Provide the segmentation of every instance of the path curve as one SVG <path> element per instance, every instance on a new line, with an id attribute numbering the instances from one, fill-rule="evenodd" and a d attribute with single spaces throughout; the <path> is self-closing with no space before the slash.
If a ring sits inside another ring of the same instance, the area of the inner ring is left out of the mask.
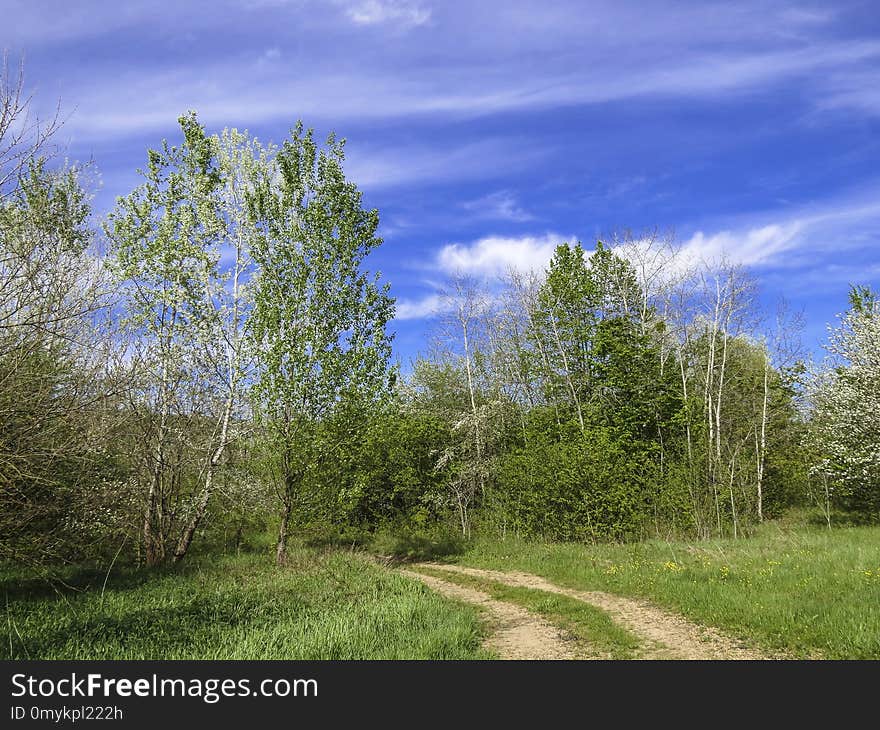
<path id="1" fill-rule="evenodd" d="M 589 603 L 606 612 L 616 621 L 644 641 L 643 654 L 645 659 L 732 660 L 765 659 L 770 658 L 713 628 L 701 626 L 685 618 L 638 599 L 632 599 L 600 591 L 581 591 L 558 586 L 539 576 L 521 572 L 501 572 L 448 564 L 423 563 L 428 567 L 496 581 L 511 586 L 530 588 L 563 595 Z"/>
<path id="2" fill-rule="evenodd" d="M 498 655 L 500 659 L 517 660 L 569 660 L 577 658 L 573 650 L 574 642 L 568 638 L 554 625 L 516 605 L 494 599 L 486 593 L 470 588 L 447 582 L 433 576 L 404 570 L 402 574 L 419 580 L 436 592 L 447 597 L 480 606 L 489 614 L 493 631 L 483 646 Z"/>

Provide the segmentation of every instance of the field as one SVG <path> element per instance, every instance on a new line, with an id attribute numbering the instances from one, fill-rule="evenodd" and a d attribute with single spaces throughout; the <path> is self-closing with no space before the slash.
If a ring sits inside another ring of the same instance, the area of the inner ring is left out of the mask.
<path id="1" fill-rule="evenodd" d="M 63 586 L 9 572 L 0 576 L 6 636 L 0 647 L 0 659 L 494 659 L 482 643 L 495 628 L 479 607 L 443 597 L 391 566 L 382 566 L 353 551 L 297 547 L 286 567 L 277 569 L 263 552 L 196 560 L 179 569 L 152 572 L 124 569 L 69 572 Z M 539 576 L 562 588 L 639 598 L 703 627 L 713 627 L 767 656 L 842 659 L 880 659 L 880 528 L 857 527 L 828 530 L 770 524 L 750 539 L 698 543 L 650 542 L 627 545 L 548 544 L 516 541 L 476 541 L 464 553 L 440 559 L 447 564 Z M 519 606 L 561 628 L 581 657 L 624 658 L 639 656 L 638 641 L 601 610 L 572 598 L 472 575 L 452 574 L 440 566 L 418 566 L 415 570 L 484 592 L 494 599 Z"/>

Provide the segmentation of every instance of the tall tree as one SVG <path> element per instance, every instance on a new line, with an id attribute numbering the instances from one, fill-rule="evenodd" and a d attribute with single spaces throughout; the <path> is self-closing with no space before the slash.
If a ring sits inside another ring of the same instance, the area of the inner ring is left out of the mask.
<path id="1" fill-rule="evenodd" d="M 386 332 L 386 324 L 393 315 L 393 300 L 377 275 L 371 276 L 364 268 L 364 258 L 382 242 L 377 235 L 378 211 L 362 209 L 362 193 L 343 175 L 344 143 L 331 135 L 321 150 L 311 132 L 298 123 L 253 191 L 250 202 L 259 231 L 252 253 L 259 268 L 255 283 L 255 304 L 250 330 L 259 358 L 255 382 L 255 403 L 271 443 L 278 456 L 279 494 L 282 506 L 276 556 L 278 562 L 284 561 L 293 507 L 314 457 L 316 426 L 332 413 L 342 399 L 369 399 L 387 385 L 391 338 Z"/>
<path id="2" fill-rule="evenodd" d="M 183 388 L 198 381 L 196 354 L 200 343 L 216 322 L 213 294 L 222 281 L 215 248 L 223 233 L 223 222 L 218 213 L 217 191 L 222 179 L 216 165 L 216 144 L 206 134 L 193 112 L 179 119 L 184 140 L 174 147 L 164 142 L 159 150 L 149 150 L 147 167 L 141 172 L 145 181 L 128 196 L 120 199 L 105 228 L 112 243 L 112 266 L 126 286 L 129 324 L 139 335 L 145 349 L 142 361 L 151 376 L 143 394 L 151 451 L 145 468 L 146 495 L 142 530 L 146 562 L 153 565 L 165 560 L 168 515 L 165 505 L 169 490 L 174 488 L 171 451 L 175 411 L 188 403 Z M 195 515 L 202 511 L 200 499 L 195 506 Z"/>
<path id="3" fill-rule="evenodd" d="M 213 422 L 212 438 L 202 472 L 202 483 L 193 508 L 177 542 L 173 561 L 180 561 L 187 553 L 196 530 L 204 518 L 216 486 L 216 473 L 234 437 L 233 417 L 241 404 L 245 382 L 254 360 L 245 335 L 246 324 L 252 308 L 252 297 L 249 285 L 257 270 L 251 251 L 258 233 L 247 198 L 267 168 L 269 152 L 245 132 L 227 129 L 211 139 L 216 151 L 216 167 L 220 180 L 216 193 L 216 213 L 221 225 L 219 235 L 209 242 L 210 265 L 205 269 L 201 287 L 203 300 L 196 354 L 200 372 L 211 393 L 209 414 Z"/>

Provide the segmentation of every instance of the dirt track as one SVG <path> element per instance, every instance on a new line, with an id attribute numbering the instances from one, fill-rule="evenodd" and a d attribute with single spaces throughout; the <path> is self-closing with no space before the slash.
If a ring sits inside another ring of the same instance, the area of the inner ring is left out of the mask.
<path id="1" fill-rule="evenodd" d="M 455 565 L 426 563 L 425 567 L 491 580 L 513 586 L 530 588 L 567 596 L 586 602 L 606 612 L 615 621 L 642 640 L 642 659 L 723 660 L 764 659 L 769 658 L 712 628 L 703 627 L 677 615 L 643 601 L 597 591 L 580 591 L 558 586 L 539 576 L 520 572 L 504 572 L 485 570 Z M 449 595 L 450 588 L 473 593 L 492 601 L 486 594 L 457 586 L 435 578 L 430 583 L 429 576 L 408 572 L 439 592 Z M 493 602 L 526 613 L 523 609 L 493 600 Z M 470 600 L 463 593 L 456 597 L 476 603 L 481 601 Z M 530 657 L 535 658 L 571 658 L 567 657 Z"/>
<path id="2" fill-rule="evenodd" d="M 556 660 L 575 659 L 572 641 L 566 637 L 562 631 L 545 620 L 516 605 L 496 600 L 481 591 L 447 582 L 435 577 L 411 571 L 402 571 L 405 575 L 420 580 L 433 590 L 445 596 L 479 606 L 488 614 L 492 632 L 484 645 L 501 659 L 518 660 Z"/>

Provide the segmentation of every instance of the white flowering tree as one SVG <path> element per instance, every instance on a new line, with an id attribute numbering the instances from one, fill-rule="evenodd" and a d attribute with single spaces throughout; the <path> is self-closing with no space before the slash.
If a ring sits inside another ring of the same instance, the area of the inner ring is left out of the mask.
<path id="1" fill-rule="evenodd" d="M 814 381 L 813 398 L 814 408 L 811 433 L 819 459 L 813 471 L 822 480 L 826 480 L 833 495 L 852 508 L 876 512 L 880 506 L 880 302 L 876 293 L 858 286 L 851 291 L 851 309 L 841 317 L 841 325 L 831 330 L 827 348 L 833 357 L 829 365 Z"/>
<path id="2" fill-rule="evenodd" d="M 132 399 L 143 415 L 144 441 L 151 447 L 141 474 L 145 495 L 143 538 L 146 563 L 153 565 L 166 560 L 166 544 L 174 543 L 172 561 L 184 559 L 217 488 L 217 474 L 234 438 L 251 359 L 245 345 L 244 328 L 252 304 L 248 284 L 256 269 L 250 251 L 257 230 L 246 201 L 258 178 L 265 177 L 266 151 L 245 133 L 227 129 L 219 136 L 208 137 L 193 112 L 180 119 L 183 143 L 150 152 L 143 183 L 128 196 L 120 199 L 105 229 L 112 243 L 112 265 L 126 287 L 129 326 L 140 342 L 143 374 L 141 392 Z M 195 483 L 182 494 L 181 453 L 198 455 L 190 469 Z M 208 435 L 199 437 L 193 433 L 198 422 Z"/>

